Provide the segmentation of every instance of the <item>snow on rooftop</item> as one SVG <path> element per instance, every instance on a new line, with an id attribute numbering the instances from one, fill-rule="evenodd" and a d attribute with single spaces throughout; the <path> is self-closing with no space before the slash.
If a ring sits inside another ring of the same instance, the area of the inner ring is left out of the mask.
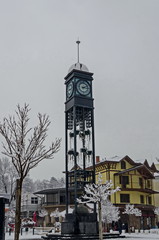
<path id="1" fill-rule="evenodd" d="M 3 198 L 10 199 L 10 194 L 2 193 L 0 193 L 0 198 Z"/>
<path id="2" fill-rule="evenodd" d="M 155 165 L 158 171 L 159 169 L 159 162 L 156 164 Z"/>
<path id="3" fill-rule="evenodd" d="M 102 159 L 101 162 L 106 161 L 114 161 L 119 162 L 126 156 L 121 156 L 123 157 L 119 156 L 116 155 L 112 157 L 107 157 Z M 144 163 L 146 159 L 139 159 L 135 160 L 131 159 L 136 163 L 139 163 L 144 164 Z M 154 162 L 155 165 L 158 170 L 159 170 L 159 161 L 156 160 L 156 162 Z M 154 163 L 147 160 L 148 163 L 151 167 L 151 164 Z"/>
<path id="4" fill-rule="evenodd" d="M 102 161 L 114 161 L 118 162 L 122 159 L 124 158 L 119 156 L 116 155 L 116 156 L 104 158 L 103 157 Z"/>
<path id="5" fill-rule="evenodd" d="M 145 161 L 145 159 L 138 159 L 133 162 L 139 163 L 142 163 L 142 165 Z"/>
<path id="6" fill-rule="evenodd" d="M 159 170 L 159 159 L 156 158 L 156 160 L 155 158 L 153 162 L 151 159 L 151 161 L 147 159 L 138 159 L 134 161 L 137 163 L 141 163 L 144 164 L 145 160 L 147 160 L 147 161 L 150 167 L 153 163 L 154 163 L 157 169 Z"/>
<path id="7" fill-rule="evenodd" d="M 154 174 L 155 175 L 153 176 L 158 178 L 159 177 L 159 173 L 155 172 Z"/>

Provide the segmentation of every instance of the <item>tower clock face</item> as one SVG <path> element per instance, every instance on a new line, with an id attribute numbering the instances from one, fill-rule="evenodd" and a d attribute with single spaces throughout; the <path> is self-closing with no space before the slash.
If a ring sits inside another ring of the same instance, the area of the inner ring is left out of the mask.
<path id="1" fill-rule="evenodd" d="M 73 82 L 70 82 L 67 86 L 67 98 L 70 98 L 72 96 L 73 90 Z"/>
<path id="2" fill-rule="evenodd" d="M 87 96 L 90 92 L 90 86 L 88 82 L 86 81 L 80 80 L 82 81 L 78 81 L 76 87 L 77 87 L 77 91 L 82 95 Z"/>

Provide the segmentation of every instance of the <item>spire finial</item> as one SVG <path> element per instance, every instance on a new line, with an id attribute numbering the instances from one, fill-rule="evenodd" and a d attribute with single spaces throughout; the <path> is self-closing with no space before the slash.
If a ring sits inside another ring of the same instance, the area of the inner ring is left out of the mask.
<path id="1" fill-rule="evenodd" d="M 80 45 L 79 37 L 77 41 L 76 40 L 77 46 L 77 61 L 79 64 L 79 43 Z"/>

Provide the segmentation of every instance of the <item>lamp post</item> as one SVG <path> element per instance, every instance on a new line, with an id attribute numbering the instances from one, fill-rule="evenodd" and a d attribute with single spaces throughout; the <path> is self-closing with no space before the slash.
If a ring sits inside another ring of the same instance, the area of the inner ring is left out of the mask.
<path id="1" fill-rule="evenodd" d="M 0 197 L 0 238 L 1 240 L 5 240 L 5 204 L 8 203 L 9 203 L 9 199 L 8 199 L 4 197 Z"/>

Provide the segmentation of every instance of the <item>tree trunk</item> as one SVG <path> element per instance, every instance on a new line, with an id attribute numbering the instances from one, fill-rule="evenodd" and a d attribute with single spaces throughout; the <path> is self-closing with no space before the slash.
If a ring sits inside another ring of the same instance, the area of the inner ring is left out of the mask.
<path id="1" fill-rule="evenodd" d="M 130 215 L 128 213 L 128 233 L 130 234 L 131 233 L 130 228 Z"/>
<path id="2" fill-rule="evenodd" d="M 102 213 L 101 202 L 98 202 L 98 207 L 99 221 L 99 240 L 103 240 L 102 226 Z"/>
<path id="3" fill-rule="evenodd" d="M 22 185 L 22 181 L 21 179 L 17 179 L 16 184 L 16 207 L 15 222 L 15 231 L 14 240 L 19 240 L 20 229 L 21 225 L 21 201 Z"/>

